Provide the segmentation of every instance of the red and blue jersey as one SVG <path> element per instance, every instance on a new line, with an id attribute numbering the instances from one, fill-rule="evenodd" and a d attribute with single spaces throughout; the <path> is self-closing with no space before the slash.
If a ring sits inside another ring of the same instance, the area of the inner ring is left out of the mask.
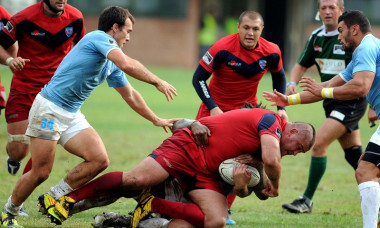
<path id="1" fill-rule="evenodd" d="M 16 14 L 10 19 L 0 32 L 0 44 L 6 49 L 18 40 L 18 56 L 30 60 L 21 71 L 15 71 L 11 85 L 11 89 L 29 93 L 38 93 L 41 89 L 51 78 L 62 60 L 65 56 L 72 48 L 74 43 L 78 42 L 86 33 L 84 25 L 84 21 L 82 13 L 78 10 L 70 5 L 66 4 L 64 11 L 59 17 L 49 17 L 43 13 L 43 1 L 30 6 Z"/>
<path id="2" fill-rule="evenodd" d="M 200 61 L 200 65 L 209 72 L 213 74 L 209 84 L 209 90 L 216 104 L 224 111 L 236 109 L 244 105 L 245 100 L 255 105 L 257 102 L 257 96 L 256 96 L 258 85 L 260 80 L 267 71 L 275 73 L 280 71 L 283 66 L 281 52 L 277 45 L 260 37 L 256 48 L 252 50 L 246 50 L 240 43 L 239 34 L 237 33 L 222 38 L 213 45 L 203 57 Z"/>
<path id="3" fill-rule="evenodd" d="M 261 157 L 261 143 L 260 136 L 264 134 L 269 134 L 280 140 L 281 135 L 287 124 L 287 122 L 275 113 L 269 110 L 256 108 L 252 109 L 241 109 L 235 110 L 218 115 L 204 117 L 198 120 L 210 129 L 211 135 L 209 138 L 209 144 L 203 151 L 207 168 L 210 172 L 217 172 L 220 163 L 227 159 L 236 157 L 242 154 L 251 154 Z"/>

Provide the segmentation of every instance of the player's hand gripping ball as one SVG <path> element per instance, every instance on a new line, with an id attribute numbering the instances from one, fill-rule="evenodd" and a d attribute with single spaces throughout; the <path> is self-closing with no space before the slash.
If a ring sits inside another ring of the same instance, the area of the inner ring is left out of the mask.
<path id="1" fill-rule="evenodd" d="M 228 159 L 224 161 L 219 165 L 219 173 L 222 179 L 227 183 L 231 185 L 234 185 L 233 174 L 233 170 L 234 164 L 238 164 L 238 162 L 237 162 L 232 159 Z M 249 183 L 248 182 L 248 187 L 253 187 L 257 185 L 259 183 L 260 179 L 260 175 L 257 169 L 253 167 L 248 165 L 248 168 L 251 172 L 251 179 Z"/>

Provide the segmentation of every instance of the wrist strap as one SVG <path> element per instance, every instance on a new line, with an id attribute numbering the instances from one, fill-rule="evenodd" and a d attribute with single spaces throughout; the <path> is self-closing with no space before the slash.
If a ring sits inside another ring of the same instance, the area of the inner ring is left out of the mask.
<path id="1" fill-rule="evenodd" d="M 289 82 L 286 84 L 286 88 L 287 88 L 291 85 L 296 85 L 296 82 Z"/>
<path id="2" fill-rule="evenodd" d="M 6 60 L 6 65 L 8 65 L 9 67 L 10 62 L 15 58 L 11 57 L 8 57 Z"/>
<path id="3" fill-rule="evenodd" d="M 300 95 L 299 93 L 295 94 L 292 95 L 288 96 L 287 95 L 288 100 L 288 104 L 291 105 L 301 104 L 301 100 Z"/>
<path id="4" fill-rule="evenodd" d="M 323 88 L 321 92 L 321 96 L 324 98 L 329 98 L 333 99 L 334 98 L 333 96 L 333 92 L 334 88 Z"/>

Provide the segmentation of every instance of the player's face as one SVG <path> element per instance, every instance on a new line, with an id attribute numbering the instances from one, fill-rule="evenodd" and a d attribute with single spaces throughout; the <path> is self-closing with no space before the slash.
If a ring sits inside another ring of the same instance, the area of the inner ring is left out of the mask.
<path id="1" fill-rule="evenodd" d="M 288 133 L 284 132 L 280 142 L 281 154 L 282 156 L 289 155 L 296 155 L 299 153 L 304 153 L 309 150 L 310 145 L 308 141 L 304 140 L 298 135 L 298 131 L 296 130 L 292 130 Z"/>
<path id="2" fill-rule="evenodd" d="M 130 19 L 128 18 L 127 18 L 125 23 L 124 26 L 120 27 L 116 31 L 114 35 L 114 38 L 117 42 L 119 47 L 122 48 L 130 39 L 130 34 L 132 31 L 132 23 Z"/>
<path id="3" fill-rule="evenodd" d="M 339 16 L 343 13 L 344 9 L 344 7 L 342 7 L 338 6 L 338 0 L 320 0 L 319 3 L 319 10 L 320 16 L 325 26 L 328 31 L 331 31 L 336 29 L 338 24 L 338 20 Z"/>
<path id="4" fill-rule="evenodd" d="M 240 40 L 241 45 L 245 48 L 249 50 L 251 50 L 255 48 L 264 28 L 262 21 L 259 19 L 251 20 L 248 16 L 244 16 L 246 17 L 243 17 L 241 22 L 238 25 L 238 29 Z"/>
<path id="5" fill-rule="evenodd" d="M 346 24 L 342 21 L 341 21 L 338 26 L 338 33 L 339 31 L 338 39 L 342 45 L 342 46 L 344 50 L 349 52 L 353 52 L 355 48 L 353 38 L 351 32 L 352 25 L 351 28 L 348 28 Z"/>
<path id="6" fill-rule="evenodd" d="M 66 3 L 67 5 L 67 0 L 49 0 L 52 10 L 56 12 L 54 13 L 61 12 L 64 10 Z"/>

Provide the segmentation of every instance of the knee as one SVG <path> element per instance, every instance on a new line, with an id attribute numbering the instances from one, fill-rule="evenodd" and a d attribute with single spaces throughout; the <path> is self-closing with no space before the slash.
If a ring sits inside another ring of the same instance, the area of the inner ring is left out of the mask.
<path id="1" fill-rule="evenodd" d="M 227 220 L 226 216 L 214 216 L 211 218 L 207 218 L 206 216 L 205 221 L 205 226 L 203 227 L 210 227 L 217 228 L 221 227 L 222 228 L 226 226 L 226 220 Z"/>
<path id="2" fill-rule="evenodd" d="M 124 172 L 123 181 L 123 186 L 125 189 L 132 190 L 141 190 L 146 188 L 149 187 L 149 178 L 144 175 L 134 175 L 133 173 L 129 172 L 125 173 Z"/>
<path id="3" fill-rule="evenodd" d="M 40 169 L 36 172 L 33 172 L 32 175 L 34 176 L 37 183 L 37 184 L 41 184 L 42 183 L 46 180 L 47 180 L 50 174 L 50 170 L 44 169 Z"/>
<path id="4" fill-rule="evenodd" d="M 100 172 L 104 170 L 108 167 L 110 162 L 108 156 L 106 154 L 103 156 L 101 156 L 97 158 L 95 162 L 96 164 L 95 169 Z"/>
<path id="5" fill-rule="evenodd" d="M 312 155 L 314 156 L 318 156 L 318 157 L 322 156 L 326 156 L 326 146 L 321 144 L 321 143 L 316 142 L 313 147 L 312 150 Z"/>
<path id="6" fill-rule="evenodd" d="M 27 155 L 29 148 L 29 144 L 22 143 L 16 142 L 8 142 L 6 149 L 8 156 L 14 161 L 20 161 Z"/>

